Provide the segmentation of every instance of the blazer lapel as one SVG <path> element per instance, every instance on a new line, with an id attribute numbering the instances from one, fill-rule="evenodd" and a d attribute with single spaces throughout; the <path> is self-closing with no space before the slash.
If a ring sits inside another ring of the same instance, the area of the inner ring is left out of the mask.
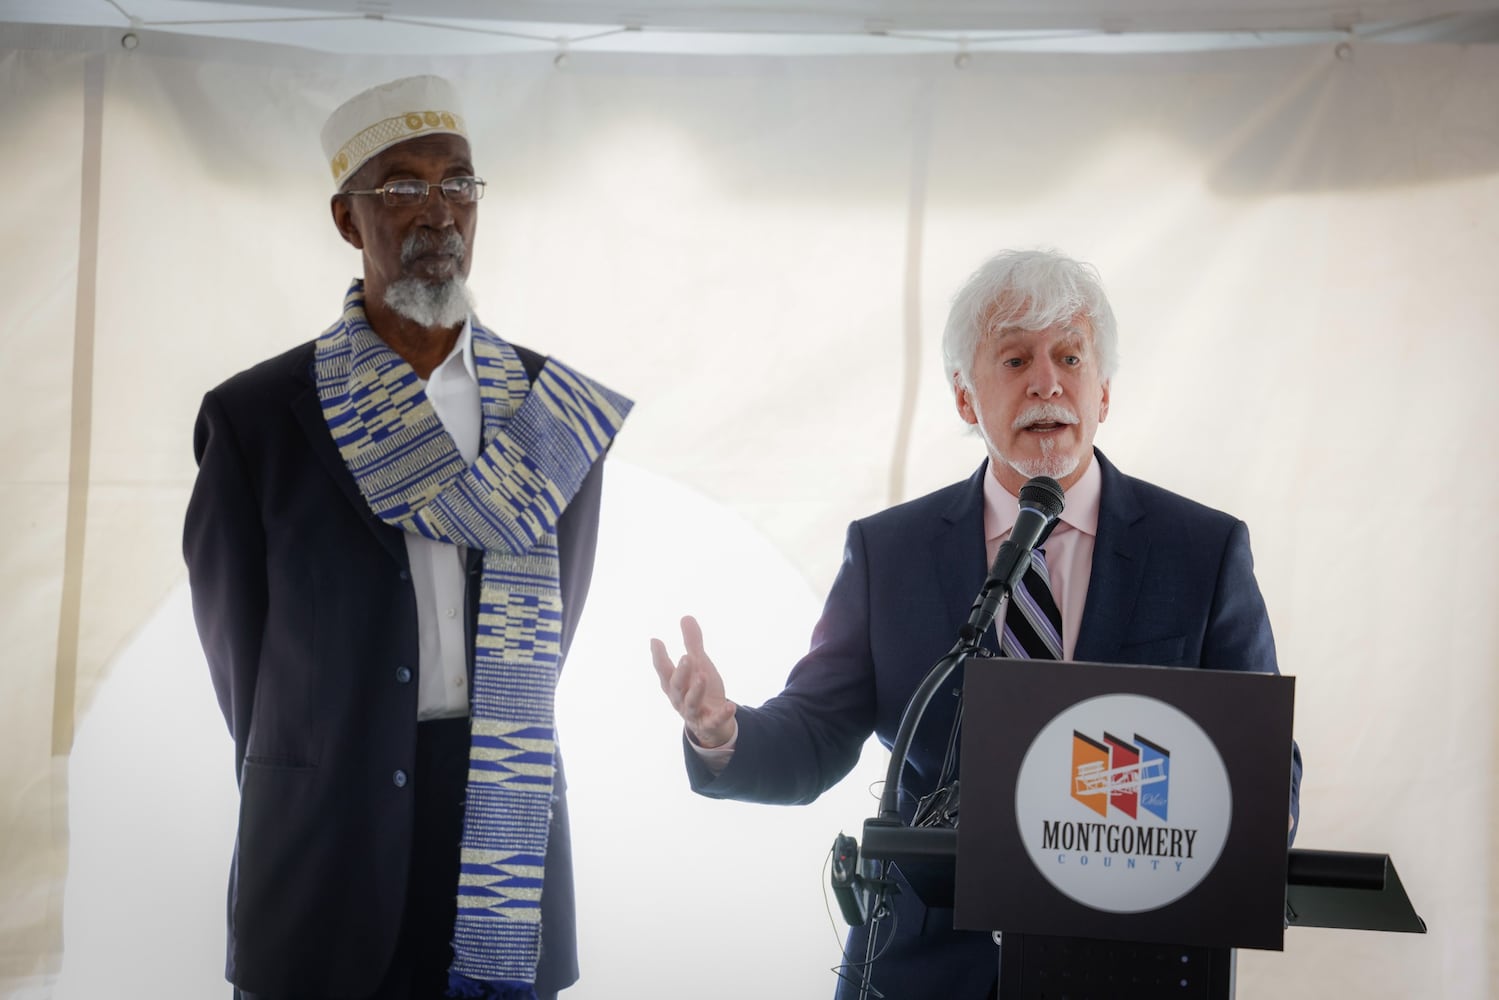
<path id="1" fill-rule="evenodd" d="M 941 516 L 932 548 L 935 560 L 934 571 L 940 583 L 945 607 L 950 610 L 949 633 L 955 643 L 974 601 L 985 581 L 988 570 L 984 540 L 983 478 L 989 465 L 985 460 Z"/>
<path id="2" fill-rule="evenodd" d="M 307 439 L 313 453 L 382 545 L 400 566 L 408 567 L 409 559 L 402 530 L 381 521 L 374 515 L 333 442 L 311 374 L 311 356 L 310 352 L 290 375 L 299 384 L 290 402 L 293 412 Z"/>
<path id="3" fill-rule="evenodd" d="M 1074 657 L 1077 662 L 1115 662 L 1135 610 L 1149 547 L 1149 533 L 1138 525 L 1145 515 L 1127 479 L 1096 450 L 1093 459 L 1099 463 L 1102 480 L 1098 533 L 1096 537 L 1087 597 Z"/>

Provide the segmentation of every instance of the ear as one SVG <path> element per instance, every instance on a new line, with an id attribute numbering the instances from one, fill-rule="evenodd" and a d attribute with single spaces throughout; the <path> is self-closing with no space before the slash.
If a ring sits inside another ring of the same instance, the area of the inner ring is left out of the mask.
<path id="1" fill-rule="evenodd" d="M 363 249 L 363 242 L 348 198 L 335 194 L 330 201 L 330 209 L 334 223 L 343 239 L 357 249 Z"/>
<path id="2" fill-rule="evenodd" d="M 1110 398 L 1110 384 L 1108 380 L 1104 380 L 1101 385 L 1101 396 L 1098 419 L 1099 423 L 1105 422 L 1108 414 Z"/>
<path id="3" fill-rule="evenodd" d="M 978 421 L 978 416 L 972 401 L 972 391 L 965 386 L 963 376 L 959 373 L 953 373 L 952 378 L 956 408 L 961 418 L 970 425 L 976 425 Z"/>

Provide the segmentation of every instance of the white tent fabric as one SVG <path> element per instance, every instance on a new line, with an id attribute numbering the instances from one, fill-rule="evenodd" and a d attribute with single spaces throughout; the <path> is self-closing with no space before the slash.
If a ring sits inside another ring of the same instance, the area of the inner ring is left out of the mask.
<path id="1" fill-rule="evenodd" d="M 322 330 L 359 262 L 329 225 L 317 127 L 340 98 L 402 72 L 443 71 L 463 89 L 488 190 L 472 279 L 489 326 L 576 364 L 639 401 L 613 456 L 661 490 L 626 529 L 679 554 L 684 532 L 725 530 L 675 518 L 665 496 L 682 490 L 744 520 L 817 596 L 832 580 L 847 520 L 967 475 L 982 455 L 953 413 L 937 359 L 947 297 L 988 254 L 1007 246 L 1050 245 L 1098 264 L 1120 320 L 1123 362 L 1099 444 L 1120 467 L 1246 519 L 1285 672 L 1297 676 L 1297 732 L 1307 763 L 1300 847 L 1391 852 L 1432 933 L 1421 937 L 1292 930 L 1285 953 L 1240 953 L 1240 996 L 1480 997 L 1499 994 L 1499 764 L 1495 749 L 1499 476 L 1495 255 L 1499 231 L 1499 50 L 1483 47 L 1354 45 L 1175 55 L 974 55 L 961 70 L 947 57 L 711 58 L 600 54 L 555 67 L 550 56 L 360 59 L 152 34 L 131 52 L 101 30 L 0 27 L 0 115 L 10 176 L 0 188 L 0 357 L 17 403 L 3 443 L 0 640 L 7 658 L 0 724 L 0 994 L 45 998 L 60 966 L 70 827 L 69 752 L 113 666 L 181 592 L 179 529 L 192 474 L 190 428 L 201 392 L 232 373 Z M 749 936 L 716 933 L 703 908 L 738 906 L 737 887 L 669 877 L 659 897 L 601 933 L 647 976 L 685 948 L 728 977 L 720 996 L 827 997 L 828 943 L 766 920 Z M 659 749 L 668 783 L 629 808 L 680 819 L 666 845 L 646 837 L 638 864 L 667 872 L 680 851 L 757 817 L 761 842 L 792 826 L 784 811 L 683 803 L 674 720 L 655 692 L 644 641 L 672 626 L 666 616 L 595 638 L 569 665 L 570 696 L 585 704 L 591 675 L 645 691 L 640 712 L 589 714 L 588 741 Z M 725 590 L 742 617 L 708 639 L 729 680 L 790 668 L 735 633 L 785 614 L 802 637 L 817 606 L 768 601 L 751 583 L 694 562 L 689 590 Z M 117 790 L 161 782 L 132 748 L 178 708 L 183 663 L 145 663 L 148 695 L 109 753 Z M 777 898 L 808 878 L 734 856 L 724 862 Z M 788 980 L 765 957 L 810 949 L 818 972 Z M 195 804 L 153 791 L 162 838 Z M 626 546 L 621 582 L 673 571 Z M 582 880 L 585 929 L 619 887 Z M 590 951 L 606 945 L 584 936 L 581 996 L 608 996 L 615 980 L 589 980 Z M 221 880 L 189 921 L 216 928 L 222 914 Z M 137 971 L 119 970 L 120 996 L 149 995 Z M 176 753 L 224 754 L 228 738 Z M 835 822 L 852 830 L 862 817 L 855 803 Z"/>

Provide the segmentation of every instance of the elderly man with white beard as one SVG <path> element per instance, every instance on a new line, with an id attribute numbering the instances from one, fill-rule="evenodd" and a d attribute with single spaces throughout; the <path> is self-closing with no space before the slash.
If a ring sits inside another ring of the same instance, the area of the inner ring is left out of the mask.
<path id="1" fill-rule="evenodd" d="M 703 796 L 780 804 L 808 803 L 849 773 L 871 732 L 890 748 L 907 703 L 928 669 L 952 647 L 998 550 L 1018 521 L 1020 488 L 1035 476 L 1051 476 L 1066 491 L 1065 511 L 1017 586 L 1007 614 L 985 642 L 1002 656 L 1279 672 L 1270 623 L 1255 579 L 1245 523 L 1118 471 L 1092 443 L 1110 408 L 1110 383 L 1118 362 L 1115 319 L 1093 268 L 1051 251 L 1008 251 L 987 261 L 955 296 L 944 335 L 943 355 L 958 414 L 984 442 L 987 458 L 967 480 L 857 521 L 849 527 L 843 561 L 805 657 L 793 668 L 783 692 L 755 709 L 731 701 L 694 618 L 681 620 L 685 654 L 674 660 L 661 640 L 651 640 L 658 683 L 685 722 L 684 752 L 691 787 Z M 876 942 L 871 995 L 979 1000 L 997 995 L 998 954 L 990 935 L 953 929 L 952 911 L 926 908 L 909 886 L 901 887 Z M 899 806 L 905 823 L 954 823 L 937 791 L 955 771 L 960 698 L 937 696 L 930 704 L 909 750 Z M 851 929 L 837 996 L 850 999 L 859 993 L 871 928 Z M 1289 777 L 1290 834 L 1296 829 L 1301 761 L 1293 745 Z"/>
<path id="2" fill-rule="evenodd" d="M 243 1000 L 308 998 L 553 997 L 578 977 L 566 782 L 554 735 L 552 695 L 589 588 L 597 535 L 603 457 L 631 406 L 629 400 L 562 363 L 514 344 L 478 323 L 467 284 L 482 193 L 455 88 L 440 77 L 411 77 L 365 91 L 333 111 L 321 135 L 334 182 L 332 222 L 362 258 L 362 277 L 349 284 L 339 319 L 317 338 L 237 375 L 204 396 L 193 443 L 200 468 L 185 521 L 184 547 L 200 638 L 235 751 L 241 815 L 229 887 L 227 977 Z"/>

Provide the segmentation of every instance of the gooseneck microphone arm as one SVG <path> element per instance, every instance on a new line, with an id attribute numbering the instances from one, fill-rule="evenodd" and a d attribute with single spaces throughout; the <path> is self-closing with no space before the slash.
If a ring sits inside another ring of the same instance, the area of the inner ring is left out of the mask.
<path id="1" fill-rule="evenodd" d="M 1049 477 L 1039 476 L 1030 479 L 1020 491 L 1020 514 L 1009 538 L 1002 545 L 954 647 L 931 667 L 907 703 L 892 747 L 877 818 L 883 824 L 900 825 L 899 798 L 900 775 L 920 721 L 931 700 L 956 667 L 978 649 L 980 641 L 992 622 L 1002 613 L 1014 588 L 1029 567 L 1031 551 L 1048 536 L 1063 508 L 1064 494 L 1059 484 Z"/>
<path id="2" fill-rule="evenodd" d="M 881 796 L 878 819 L 898 825 L 902 823 L 898 805 L 900 774 L 920 720 L 932 698 L 956 667 L 977 649 L 977 639 L 971 642 L 961 638 L 952 650 L 933 665 L 907 703 L 893 744 Z M 1006 592 L 999 601 L 1004 604 L 1009 597 Z"/>

